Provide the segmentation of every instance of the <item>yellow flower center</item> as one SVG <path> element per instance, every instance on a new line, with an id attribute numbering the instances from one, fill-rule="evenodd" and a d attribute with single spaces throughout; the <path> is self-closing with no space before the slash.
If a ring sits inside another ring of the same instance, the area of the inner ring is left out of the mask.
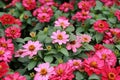
<path id="1" fill-rule="evenodd" d="M 1 71 L 2 67 L 0 64 L 0 69 Z"/>
<path id="2" fill-rule="evenodd" d="M 79 66 L 80 65 L 79 62 L 76 61 L 72 64 L 75 66 Z"/>
<path id="3" fill-rule="evenodd" d="M 99 26 L 101 28 L 105 27 L 104 26 L 104 24 L 100 23 Z"/>
<path id="4" fill-rule="evenodd" d="M 42 75 L 46 75 L 47 74 L 47 70 L 43 68 L 42 70 L 41 68 L 40 74 Z"/>
<path id="5" fill-rule="evenodd" d="M 91 67 L 97 68 L 97 62 L 96 61 L 92 61 L 90 64 Z"/>
<path id="6" fill-rule="evenodd" d="M 15 30 L 11 30 L 11 34 L 14 34 L 12 35 L 16 34 L 16 31 Z"/>
<path id="7" fill-rule="evenodd" d="M 29 48 L 30 51 L 34 51 L 35 50 L 35 46 L 34 45 L 30 45 Z"/>
<path id="8" fill-rule="evenodd" d="M 60 33 L 58 36 L 57 34 L 57 39 L 62 40 L 63 38 L 63 37 Z"/>
<path id="9" fill-rule="evenodd" d="M 7 47 L 7 43 L 1 43 L 1 47 L 7 48 L 5 47 Z"/>
<path id="10" fill-rule="evenodd" d="M 4 51 L 2 50 L 0 50 L 0 55 L 3 55 L 4 53 Z"/>
<path id="11" fill-rule="evenodd" d="M 102 54 L 102 58 L 104 61 L 107 57 L 107 55 L 106 54 Z"/>
<path id="12" fill-rule="evenodd" d="M 63 26 L 65 25 L 64 22 L 61 22 L 60 25 Z"/>
<path id="13" fill-rule="evenodd" d="M 108 75 L 108 79 L 111 80 L 115 80 L 115 76 L 116 77 L 114 73 L 110 72 Z"/>
<path id="14" fill-rule="evenodd" d="M 60 75 L 64 72 L 63 71 L 62 69 L 58 69 L 57 72 L 58 75 Z"/>

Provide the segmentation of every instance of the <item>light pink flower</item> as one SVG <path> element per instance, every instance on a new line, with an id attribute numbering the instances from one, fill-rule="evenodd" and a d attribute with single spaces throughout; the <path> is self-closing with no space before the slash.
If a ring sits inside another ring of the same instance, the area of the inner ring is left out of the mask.
<path id="1" fill-rule="evenodd" d="M 27 80 L 25 76 L 21 76 L 20 73 L 16 72 L 12 74 L 9 74 L 4 78 L 1 80 Z"/>
<path id="2" fill-rule="evenodd" d="M 27 51 L 23 49 L 18 49 L 20 50 L 16 51 L 14 56 L 17 57 L 24 57 L 28 55 L 29 54 L 26 54 Z"/>
<path id="3" fill-rule="evenodd" d="M 54 68 L 53 74 L 51 75 L 50 80 L 72 80 L 74 77 L 73 71 L 75 71 L 71 68 L 73 67 L 66 63 L 62 63 L 64 64 L 60 64 Z"/>
<path id="4" fill-rule="evenodd" d="M 0 61 L 10 62 L 12 58 L 12 53 L 10 51 L 6 50 L 4 49 L 6 48 L 1 48 L 0 46 Z"/>
<path id="5" fill-rule="evenodd" d="M 39 64 L 38 67 L 36 67 L 33 69 L 37 72 L 34 78 L 34 80 L 49 80 L 49 78 L 52 74 L 54 69 L 52 66 L 51 68 L 49 63 L 42 63 L 44 64 Z"/>
<path id="6" fill-rule="evenodd" d="M 94 73 L 96 74 L 100 74 L 102 69 L 104 66 L 104 61 L 99 59 L 98 57 L 92 56 L 94 57 L 90 57 L 86 59 L 85 59 L 83 64 L 85 69 L 84 68 L 85 72 L 87 72 L 89 76 Z"/>
<path id="7" fill-rule="evenodd" d="M 67 44 L 66 46 L 67 50 L 72 50 L 73 52 L 77 52 L 77 48 L 80 48 L 82 46 L 80 36 L 76 36 L 76 40 L 72 41 L 68 43 Z"/>
<path id="8" fill-rule="evenodd" d="M 52 43 L 58 43 L 60 45 L 65 44 L 69 41 L 68 37 L 69 39 L 69 35 L 67 35 L 65 31 L 56 30 L 58 31 L 54 32 L 53 31 L 51 38 L 53 39 Z"/>
<path id="9" fill-rule="evenodd" d="M 62 27 L 63 29 L 67 28 L 70 24 L 68 21 L 68 19 L 60 18 L 59 17 L 57 21 L 55 21 L 55 27 Z"/>
<path id="10" fill-rule="evenodd" d="M 74 70 L 77 70 L 81 68 L 82 66 L 82 61 L 79 59 L 72 59 L 74 60 L 69 60 L 67 63 L 72 66 Z"/>
<path id="11" fill-rule="evenodd" d="M 37 53 L 39 50 L 43 50 L 42 45 L 39 41 L 31 41 L 31 40 L 26 43 L 28 44 L 23 45 L 23 47 L 25 51 L 24 55 L 25 53 L 25 56 L 28 55 L 31 57 L 32 57 L 37 54 Z"/>
<path id="12" fill-rule="evenodd" d="M 36 0 L 23 0 L 22 3 L 26 10 L 33 10 L 36 6 Z"/>
<path id="13" fill-rule="evenodd" d="M 87 34 L 83 34 L 80 36 L 81 42 L 85 43 L 83 42 L 85 42 L 89 43 L 91 40 L 91 36 Z"/>
<path id="14" fill-rule="evenodd" d="M 37 19 L 40 21 L 38 22 L 44 23 L 45 22 L 49 22 L 51 17 L 49 17 L 51 16 L 46 13 L 41 13 L 43 14 L 38 14 Z"/>
<path id="15" fill-rule="evenodd" d="M 97 51 L 96 50 L 95 56 L 96 56 L 100 59 L 104 61 L 104 63 L 108 66 L 112 66 L 113 68 L 116 64 L 117 59 L 116 58 L 115 54 L 109 49 L 102 49 Z"/>
<path id="16" fill-rule="evenodd" d="M 6 28 L 5 33 L 6 37 L 14 39 L 19 38 L 21 35 L 21 29 L 19 27 L 13 26 L 9 26 L 11 27 Z"/>

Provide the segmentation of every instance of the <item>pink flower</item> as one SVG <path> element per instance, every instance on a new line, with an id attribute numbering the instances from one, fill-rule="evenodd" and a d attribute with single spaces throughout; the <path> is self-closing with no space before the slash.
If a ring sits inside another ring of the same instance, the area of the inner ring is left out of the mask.
<path id="1" fill-rule="evenodd" d="M 66 46 L 67 50 L 72 50 L 73 52 L 77 52 L 77 48 L 80 48 L 82 46 L 80 36 L 76 36 L 76 40 L 72 41 L 68 43 L 67 44 Z"/>
<path id="2" fill-rule="evenodd" d="M 115 2 L 115 0 L 99 0 L 105 4 L 105 6 L 111 7 L 109 6 L 112 6 Z"/>
<path id="3" fill-rule="evenodd" d="M 59 30 L 55 31 L 57 32 L 53 32 L 51 38 L 53 39 L 52 43 L 58 43 L 60 45 L 65 44 L 69 41 L 68 37 L 69 39 L 69 35 L 67 35 L 65 31 L 62 31 L 62 32 Z"/>
<path id="4" fill-rule="evenodd" d="M 102 20 L 98 20 L 94 23 L 93 27 L 94 25 L 94 30 L 96 30 L 98 32 L 102 33 L 106 31 L 107 30 L 109 30 L 109 25 L 106 21 Z"/>
<path id="5" fill-rule="evenodd" d="M 0 46 L 1 48 L 5 48 L 5 50 L 11 51 L 12 55 L 14 52 L 14 44 L 13 44 L 11 39 L 7 39 L 7 40 L 3 37 L 1 38 L 0 39 Z"/>
<path id="6" fill-rule="evenodd" d="M 4 78 L 1 80 L 27 80 L 25 76 L 21 76 L 20 73 L 16 72 L 13 74 L 9 74 Z"/>
<path id="7" fill-rule="evenodd" d="M 112 28 L 111 27 L 110 32 L 115 36 L 120 33 L 120 28 Z"/>
<path id="8" fill-rule="evenodd" d="M 42 63 L 44 64 L 39 64 L 38 67 L 36 67 L 33 69 L 37 72 L 34 78 L 34 80 L 49 80 L 49 78 L 52 74 L 54 69 L 52 66 L 51 68 L 49 63 Z"/>
<path id="9" fill-rule="evenodd" d="M 12 58 L 12 53 L 10 51 L 6 50 L 5 49 L 5 48 L 0 47 L 0 61 L 10 62 Z"/>
<path id="10" fill-rule="evenodd" d="M 116 10 L 114 14 L 117 18 L 120 22 L 120 10 Z"/>
<path id="11" fill-rule="evenodd" d="M 120 79 L 120 75 L 118 74 L 119 72 L 114 68 L 108 67 L 110 66 L 105 66 L 101 72 L 102 72 L 102 80 L 119 80 Z"/>
<path id="12" fill-rule="evenodd" d="M 80 36 L 81 42 L 85 43 L 83 42 L 85 42 L 89 43 L 91 40 L 91 36 L 87 34 L 83 34 Z"/>
<path id="13" fill-rule="evenodd" d="M 41 6 L 41 7 L 36 9 L 35 11 L 34 9 L 33 15 L 35 16 L 39 14 L 46 13 L 50 16 L 53 16 L 53 11 L 51 7 L 45 6 Z"/>
<path id="14" fill-rule="evenodd" d="M 37 53 L 39 50 L 43 50 L 42 45 L 39 41 L 35 41 L 35 42 L 30 40 L 30 41 L 27 42 L 27 44 L 23 45 L 23 47 L 25 51 L 24 55 L 22 56 L 26 55 L 24 56 L 29 55 L 30 57 L 30 58 L 37 54 Z"/>
<path id="15" fill-rule="evenodd" d="M 77 19 L 77 21 L 82 21 L 82 22 L 92 17 L 90 16 L 89 11 L 86 11 L 82 10 L 81 12 L 77 12 L 73 17 L 72 15 L 72 19 L 75 20 Z"/>
<path id="16" fill-rule="evenodd" d="M 104 37 L 102 41 L 107 44 L 113 44 L 114 42 L 113 36 L 111 32 L 105 32 Z"/>
<path id="17" fill-rule="evenodd" d="M 39 0 L 39 2 L 40 2 L 42 6 L 50 6 L 54 5 L 54 0 Z"/>
<path id="18" fill-rule="evenodd" d="M 98 58 L 94 56 L 95 57 L 90 57 L 87 59 L 85 59 L 83 64 L 85 69 L 85 72 L 87 72 L 89 76 L 94 73 L 96 74 L 100 74 L 101 73 L 101 69 L 102 69 L 104 65 L 104 61 L 99 59 L 100 58 Z"/>
<path id="19" fill-rule="evenodd" d="M 21 35 L 21 29 L 19 27 L 13 26 L 9 26 L 11 27 L 6 28 L 5 33 L 6 37 L 14 39 L 19 38 Z"/>
<path id="20" fill-rule="evenodd" d="M 33 10 L 36 6 L 36 0 L 23 0 L 22 3 L 26 10 Z"/>
<path id="21" fill-rule="evenodd" d="M 90 10 L 91 6 L 91 4 L 87 1 L 80 1 L 78 4 L 78 8 L 84 10 L 88 10 L 86 11 Z"/>
<path id="22" fill-rule="evenodd" d="M 60 64 L 54 68 L 53 74 L 50 76 L 50 80 L 72 80 L 74 77 L 73 71 L 75 71 L 71 68 L 73 67 L 66 63 L 62 63 L 64 64 Z"/>
<path id="23" fill-rule="evenodd" d="M 49 22 L 51 17 L 46 13 L 41 13 L 43 14 L 38 14 L 37 19 L 40 21 L 38 22 L 44 23 L 45 22 Z"/>
<path id="24" fill-rule="evenodd" d="M 72 4 L 65 2 L 61 5 L 60 5 L 59 9 L 64 12 L 68 12 L 69 10 L 73 10 L 74 8 Z"/>
<path id="25" fill-rule="evenodd" d="M 69 60 L 67 63 L 72 66 L 74 70 L 79 70 L 82 66 L 82 61 L 79 59 L 72 59 L 74 60 Z"/>
<path id="26" fill-rule="evenodd" d="M 55 21 L 55 26 L 58 27 L 63 27 L 63 29 L 67 28 L 70 24 L 68 21 L 68 19 L 60 18 L 59 17 L 57 21 Z"/>
<path id="27" fill-rule="evenodd" d="M 115 54 L 109 49 L 102 49 L 97 51 L 96 50 L 95 56 L 96 56 L 100 59 L 104 61 L 104 63 L 108 66 L 112 66 L 113 68 L 116 64 L 117 59 L 116 58 Z"/>

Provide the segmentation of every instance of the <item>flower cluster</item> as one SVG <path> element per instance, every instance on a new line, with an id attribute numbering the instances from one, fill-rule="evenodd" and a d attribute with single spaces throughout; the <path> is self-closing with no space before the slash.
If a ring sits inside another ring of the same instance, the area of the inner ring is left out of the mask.
<path id="1" fill-rule="evenodd" d="M 120 1 L 116 0 L 0 0 L 0 7 L 1 11 L 0 14 L 0 80 L 119 80 L 120 78 L 120 60 L 119 62 L 120 56 Z"/>

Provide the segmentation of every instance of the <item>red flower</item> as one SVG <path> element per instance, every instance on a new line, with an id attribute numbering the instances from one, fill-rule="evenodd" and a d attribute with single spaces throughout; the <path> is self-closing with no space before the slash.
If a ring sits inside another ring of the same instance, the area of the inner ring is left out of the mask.
<path id="1" fill-rule="evenodd" d="M 105 66 L 101 72 L 102 72 L 102 80 L 120 80 L 120 76 L 118 75 L 119 71 L 118 71 L 114 68 L 113 68 L 106 66 Z"/>
<path id="2" fill-rule="evenodd" d="M 15 20 L 15 19 L 12 15 L 8 14 L 3 14 L 0 18 L 0 23 L 1 21 L 2 25 L 7 25 L 10 24 L 8 25 L 14 24 Z"/>
<path id="3" fill-rule="evenodd" d="M 106 21 L 102 20 L 100 20 L 96 21 L 93 25 L 94 27 L 94 31 L 95 30 L 99 32 L 102 33 L 109 29 L 109 25 Z"/>
<path id="4" fill-rule="evenodd" d="M 8 71 L 9 67 L 6 62 L 0 62 L 0 78 L 4 76 Z"/>

